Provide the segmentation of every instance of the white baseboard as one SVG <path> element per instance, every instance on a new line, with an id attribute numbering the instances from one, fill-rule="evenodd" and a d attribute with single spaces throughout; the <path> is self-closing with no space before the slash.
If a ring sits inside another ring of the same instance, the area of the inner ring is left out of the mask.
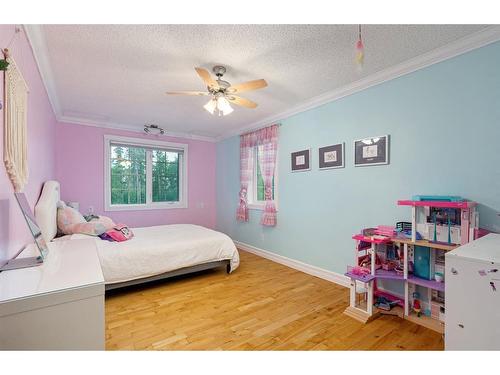
<path id="1" fill-rule="evenodd" d="M 284 265 L 297 270 L 320 278 L 337 284 L 348 288 L 350 284 L 350 279 L 344 275 L 315 266 L 311 265 L 265 250 L 253 246 L 239 241 L 233 241 L 238 248 L 256 255 Z"/>

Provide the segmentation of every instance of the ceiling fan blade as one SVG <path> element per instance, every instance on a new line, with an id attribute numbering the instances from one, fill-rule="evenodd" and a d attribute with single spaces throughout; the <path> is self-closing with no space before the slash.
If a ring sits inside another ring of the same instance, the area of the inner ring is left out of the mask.
<path id="1" fill-rule="evenodd" d="M 171 92 L 166 92 L 166 94 L 171 95 L 187 95 L 200 96 L 204 96 L 209 95 L 208 92 L 192 91 L 175 91 Z"/>
<path id="2" fill-rule="evenodd" d="M 231 96 L 227 96 L 227 101 L 228 99 L 231 103 L 252 109 L 257 107 L 257 103 L 254 102 L 250 100 L 237 96 L 229 95 Z"/>
<path id="3" fill-rule="evenodd" d="M 255 80 L 246 82 L 232 86 L 227 89 L 228 92 L 235 93 L 260 89 L 265 87 L 269 84 L 263 79 L 257 79 L 259 80 Z"/>
<path id="4" fill-rule="evenodd" d="M 215 89 L 219 89 L 219 86 L 217 82 L 212 78 L 210 74 L 206 69 L 197 67 L 195 69 L 199 76 L 200 76 L 207 86 Z"/>

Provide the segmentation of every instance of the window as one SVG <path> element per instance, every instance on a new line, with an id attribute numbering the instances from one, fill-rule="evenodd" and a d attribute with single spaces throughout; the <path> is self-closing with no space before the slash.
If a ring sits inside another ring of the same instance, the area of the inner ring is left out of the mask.
<path id="1" fill-rule="evenodd" d="M 187 187 L 186 174 L 187 145 L 120 137 L 105 136 L 105 193 L 106 211 L 121 210 L 178 208 L 187 208 Z"/>
<path id="2" fill-rule="evenodd" d="M 253 148 L 253 175 L 251 183 L 249 185 L 248 203 L 250 208 L 257 209 L 263 209 L 265 202 L 265 189 L 264 182 L 261 171 L 260 167 L 259 158 L 259 153 L 263 152 L 263 146 L 257 146 Z M 273 198 L 275 201 L 277 207 L 277 195 L 275 189 L 277 180 L 276 176 L 277 166 L 276 162 L 275 172 L 275 176 L 273 178 Z"/>

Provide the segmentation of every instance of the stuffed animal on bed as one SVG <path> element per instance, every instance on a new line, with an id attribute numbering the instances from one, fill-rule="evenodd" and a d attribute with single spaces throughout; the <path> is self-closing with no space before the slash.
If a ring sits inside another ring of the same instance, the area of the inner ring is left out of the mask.
<path id="1" fill-rule="evenodd" d="M 66 235 L 75 234 L 84 234 L 94 236 L 99 236 L 115 226 L 115 223 L 109 218 L 104 216 L 100 216 L 96 218 L 92 218 L 88 223 L 81 213 L 75 209 L 66 205 L 63 201 L 59 201 L 57 207 L 57 225 L 58 229 L 61 233 Z"/>
<path id="2" fill-rule="evenodd" d="M 135 236 L 132 231 L 127 225 L 123 224 L 116 224 L 113 228 L 108 230 L 104 233 L 99 236 L 101 239 L 113 242 L 121 242 L 129 240 Z"/>

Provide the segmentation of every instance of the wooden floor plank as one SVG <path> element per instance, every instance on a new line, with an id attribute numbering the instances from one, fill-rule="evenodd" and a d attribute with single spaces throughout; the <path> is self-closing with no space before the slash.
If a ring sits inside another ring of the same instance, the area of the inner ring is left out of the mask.
<path id="1" fill-rule="evenodd" d="M 222 271 L 207 271 L 197 274 L 130 288 L 109 293 L 106 298 L 106 349 L 111 350 L 341 350 L 442 350 L 444 343 L 440 334 L 393 316 L 384 316 L 364 325 L 342 313 L 348 305 L 348 289 L 324 280 L 314 277 L 240 250 L 241 266 L 231 276 Z"/>

